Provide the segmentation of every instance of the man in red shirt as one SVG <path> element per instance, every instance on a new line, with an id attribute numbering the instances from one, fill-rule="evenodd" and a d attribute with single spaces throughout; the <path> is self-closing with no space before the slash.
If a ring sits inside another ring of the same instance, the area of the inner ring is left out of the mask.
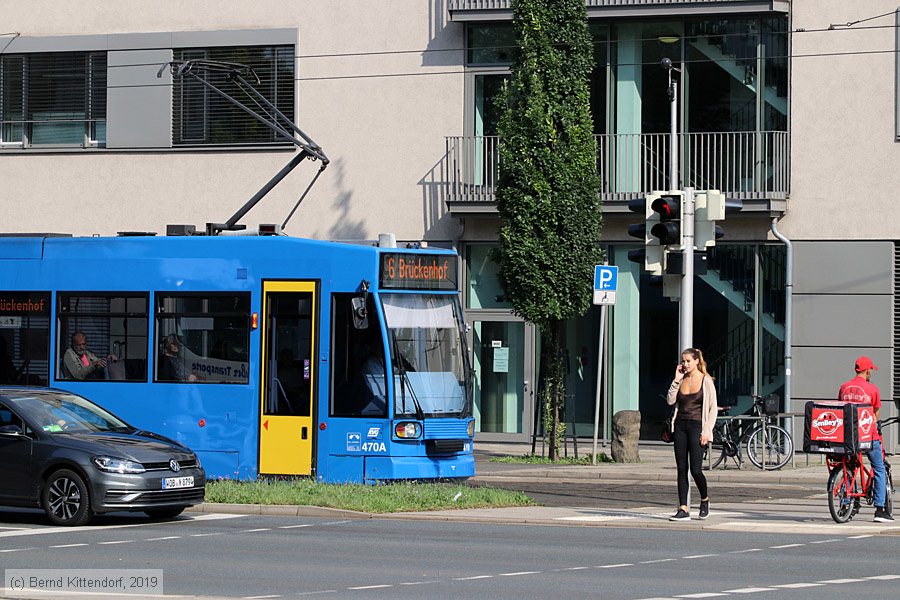
<path id="1" fill-rule="evenodd" d="M 866 356 L 860 356 L 856 361 L 855 365 L 856 377 L 842 384 L 839 391 L 838 400 L 844 402 L 864 403 L 872 406 L 876 422 L 880 417 L 881 400 L 879 388 L 870 382 L 872 371 L 879 368 Z M 867 455 L 874 473 L 874 503 L 876 510 L 874 522 L 894 522 L 893 518 L 889 512 L 885 510 L 886 486 L 886 471 L 883 459 L 882 448 L 882 438 L 876 427 L 873 436 L 872 448 Z"/>

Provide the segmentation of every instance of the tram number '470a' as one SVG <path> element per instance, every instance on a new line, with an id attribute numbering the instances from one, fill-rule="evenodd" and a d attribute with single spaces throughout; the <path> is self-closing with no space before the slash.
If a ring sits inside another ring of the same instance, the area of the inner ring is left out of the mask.
<path id="1" fill-rule="evenodd" d="M 386 452 L 386 447 L 384 442 L 363 442 L 360 449 L 364 452 Z"/>

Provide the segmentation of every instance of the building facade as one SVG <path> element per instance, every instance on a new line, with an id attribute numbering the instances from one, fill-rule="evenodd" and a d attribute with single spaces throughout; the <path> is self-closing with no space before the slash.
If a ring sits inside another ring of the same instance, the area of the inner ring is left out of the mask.
<path id="1" fill-rule="evenodd" d="M 274 0 L 222 3 L 132 2 L 122 6 L 91 2 L 46 2 L 10 3 L 0 41 L 0 176 L 4 183 L 5 231 L 113 235 L 121 231 L 165 231 L 166 224 L 223 222 L 294 156 L 296 149 L 198 84 L 180 79 L 163 67 L 172 61 L 213 60 L 252 65 L 260 91 L 322 146 L 332 161 L 284 228 L 291 235 L 343 240 L 370 240 L 387 231 L 401 239 L 459 248 L 463 299 L 476 378 L 476 414 L 481 440 L 526 440 L 537 430 L 540 347 L 535 329 L 514 315 L 498 283 L 491 250 L 497 244 L 497 213 L 493 193 L 498 171 L 496 94 L 509 74 L 514 43 L 509 0 L 397 0 L 388 4 L 343 0 L 320 4 Z M 611 415 L 622 409 L 640 409 L 644 438 L 656 439 L 666 391 L 678 354 L 678 305 L 626 254 L 640 244 L 626 232 L 639 217 L 628 211 L 628 201 L 670 186 L 668 74 L 658 65 L 665 56 L 677 67 L 678 188 L 717 189 L 742 200 L 744 209 L 724 222 L 726 235 L 707 255 L 706 272 L 695 275 L 694 344 L 704 350 L 723 402 L 746 410 L 754 395 L 780 394 L 786 412 L 801 412 L 805 400 L 833 398 L 859 354 L 869 354 L 880 368 L 875 379 L 886 400 L 894 399 L 898 345 L 894 322 L 897 232 L 890 193 L 900 182 L 900 115 L 898 102 L 896 6 L 882 0 L 861 6 L 836 0 L 585 0 L 597 61 L 590 83 L 605 224 L 601 243 L 619 271 L 619 294 L 601 341 L 599 308 L 568 324 L 566 420 L 571 434 L 591 436 L 595 402 L 601 402 L 601 437 L 608 437 Z M 319 166 L 303 163 L 242 220 L 245 224 L 284 223 Z"/>

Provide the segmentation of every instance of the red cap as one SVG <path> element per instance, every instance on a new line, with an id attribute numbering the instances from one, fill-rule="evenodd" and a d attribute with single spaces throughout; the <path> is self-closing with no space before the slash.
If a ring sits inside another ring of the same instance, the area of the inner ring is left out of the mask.
<path id="1" fill-rule="evenodd" d="M 855 367 L 855 371 L 860 372 L 870 369 L 878 370 L 878 368 L 872 361 L 869 357 L 865 356 L 861 356 L 856 360 Z"/>

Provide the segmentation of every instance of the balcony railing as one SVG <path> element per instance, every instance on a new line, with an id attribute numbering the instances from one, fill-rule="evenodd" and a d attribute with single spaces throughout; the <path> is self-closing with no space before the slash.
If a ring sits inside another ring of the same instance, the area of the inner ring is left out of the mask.
<path id="1" fill-rule="evenodd" d="M 584 0 L 587 8 L 626 7 L 664 5 L 682 5 L 744 3 L 746 4 L 746 0 Z M 511 0 L 449 0 L 448 7 L 449 11 L 472 10 L 507 10 L 511 8 Z"/>
<path id="2" fill-rule="evenodd" d="M 789 192 L 789 162 L 788 133 L 782 131 L 679 134 L 679 188 L 690 186 L 700 190 L 717 189 L 732 197 L 745 199 L 786 198 Z M 601 179 L 600 193 L 603 201 L 626 201 L 654 190 L 670 189 L 669 134 L 605 134 L 596 136 L 598 153 L 598 169 Z M 499 138 L 495 136 L 455 136 L 446 138 L 447 200 L 453 202 L 495 202 L 494 190 L 499 174 Z"/>

